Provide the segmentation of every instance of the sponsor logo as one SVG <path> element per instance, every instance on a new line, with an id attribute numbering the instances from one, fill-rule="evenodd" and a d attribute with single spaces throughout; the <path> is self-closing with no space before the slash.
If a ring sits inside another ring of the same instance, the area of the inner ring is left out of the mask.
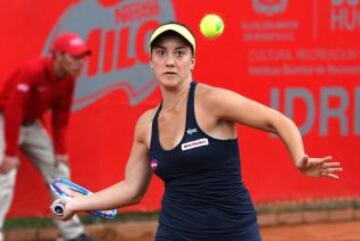
<path id="1" fill-rule="evenodd" d="M 157 169 L 159 161 L 158 163 L 158 160 L 154 159 L 152 161 L 151 159 L 150 166 L 153 171 Z"/>
<path id="2" fill-rule="evenodd" d="M 190 129 L 186 130 L 186 132 L 188 135 L 192 135 L 193 133 L 197 133 L 197 131 L 198 133 L 197 128 L 188 128 Z"/>
<path id="3" fill-rule="evenodd" d="M 77 1 L 68 8 L 58 20 L 50 33 L 43 49 L 43 55 L 47 55 L 53 40 L 57 35 L 63 32 L 75 32 L 81 35 L 86 43 L 92 51 L 92 55 L 88 60 L 77 82 L 74 95 L 73 110 L 79 110 L 89 105 L 107 94 L 116 90 L 120 90 L 125 91 L 129 98 L 129 105 L 137 105 L 155 90 L 157 83 L 148 64 L 149 55 L 148 40 L 152 31 L 161 23 L 175 20 L 175 16 L 172 1 L 162 0 L 120 0 L 116 1 L 102 0 L 85 0 L 83 1 Z"/>
<path id="4" fill-rule="evenodd" d="M 209 145 L 209 142 L 207 138 L 202 138 L 200 139 L 184 143 L 181 146 L 181 148 L 183 151 L 192 149 L 200 147 Z"/>
<path id="5" fill-rule="evenodd" d="M 287 7 L 287 0 L 252 0 L 252 3 L 254 11 L 260 14 L 271 16 L 285 12 Z"/>
<path id="6" fill-rule="evenodd" d="M 17 90 L 19 90 L 21 92 L 28 92 L 29 90 L 29 85 L 28 85 L 24 83 L 19 83 L 17 86 Z"/>
<path id="7" fill-rule="evenodd" d="M 332 31 L 341 30 L 351 32 L 355 31 L 360 29 L 360 12 L 359 8 L 360 2 L 359 0 L 331 0 L 331 4 L 330 21 L 330 26 Z"/>
<path id="8" fill-rule="evenodd" d="M 262 17 L 257 16 L 256 14 L 242 21 L 241 22 L 242 37 L 245 42 L 291 42 L 296 41 L 296 31 L 298 31 L 300 25 L 298 20 L 289 18 L 290 17 L 284 14 L 288 9 L 288 0 L 251 0 L 253 11 Z M 276 18 L 272 18 L 275 14 Z M 282 14 L 281 16 L 277 16 L 277 15 Z"/>

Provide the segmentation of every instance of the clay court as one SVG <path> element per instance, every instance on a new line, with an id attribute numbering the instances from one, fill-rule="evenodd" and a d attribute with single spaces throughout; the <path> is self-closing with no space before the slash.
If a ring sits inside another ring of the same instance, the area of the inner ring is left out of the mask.
<path id="1" fill-rule="evenodd" d="M 276 219 L 272 219 L 272 223 L 269 217 L 272 215 L 259 215 L 259 221 L 261 228 L 262 241 L 360 241 L 360 221 L 357 209 L 345 208 L 347 209 L 307 213 L 303 212 L 287 213 L 279 213 L 275 215 Z M 153 241 L 157 223 L 156 218 L 151 218 L 142 221 L 138 220 L 101 222 L 94 224 L 88 224 L 86 227 L 88 233 L 97 238 L 98 241 Z M 32 227 L 26 228 L 14 227 L 5 230 L 6 241 L 51 241 L 56 240 L 58 232 L 53 226 L 45 228 L 43 227 Z M 320 221 L 323 217 L 327 218 Z"/>
<path id="2" fill-rule="evenodd" d="M 292 225 L 284 225 L 268 227 L 262 227 L 261 230 L 263 241 L 360 241 L 360 221 L 347 221 L 345 222 L 319 223 Z M 155 228 L 156 223 L 143 223 L 139 225 L 129 224 L 118 226 L 115 231 L 112 227 L 108 229 L 102 234 L 98 233 L 99 237 L 101 240 L 114 241 L 153 241 L 153 233 L 151 229 Z"/>
<path id="3" fill-rule="evenodd" d="M 329 223 L 320 223 L 308 224 L 289 226 L 283 226 L 262 228 L 263 241 L 356 241 L 360 240 L 360 221 L 356 222 L 351 222 Z"/>

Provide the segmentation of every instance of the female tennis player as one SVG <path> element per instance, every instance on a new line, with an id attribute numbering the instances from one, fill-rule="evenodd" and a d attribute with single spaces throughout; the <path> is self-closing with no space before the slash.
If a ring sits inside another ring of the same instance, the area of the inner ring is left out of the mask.
<path id="1" fill-rule="evenodd" d="M 56 200 L 65 204 L 65 212 L 61 219 L 66 220 L 79 211 L 110 209 L 130 205 L 139 202 L 147 189 L 153 173 L 157 175 L 164 181 L 165 189 L 155 241 L 257 241 L 261 240 L 256 219 L 256 213 L 246 188 L 241 177 L 240 162 L 236 129 L 237 123 L 276 134 L 281 139 L 298 169 L 307 176 L 337 178 L 342 167 L 329 156 L 317 158 L 309 157 L 304 150 L 302 139 L 298 129 L 292 121 L 279 112 L 231 91 L 194 82 L 192 74 L 195 64 L 196 43 L 193 34 L 183 24 L 167 23 L 156 29 L 151 36 L 149 43 L 151 51 L 150 65 L 159 83 L 162 96 L 162 100 L 158 107 L 145 112 L 139 119 L 136 125 L 133 145 L 128 161 L 124 180 L 110 187 L 92 195 L 64 200 Z"/>

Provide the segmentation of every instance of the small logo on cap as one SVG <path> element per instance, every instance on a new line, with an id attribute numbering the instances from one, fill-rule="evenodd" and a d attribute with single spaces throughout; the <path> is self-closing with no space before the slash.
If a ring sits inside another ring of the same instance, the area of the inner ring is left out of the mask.
<path id="1" fill-rule="evenodd" d="M 79 46 L 84 45 L 84 41 L 83 43 L 82 39 L 78 38 L 74 38 L 76 39 L 72 39 L 70 42 L 70 45 L 73 46 Z"/>

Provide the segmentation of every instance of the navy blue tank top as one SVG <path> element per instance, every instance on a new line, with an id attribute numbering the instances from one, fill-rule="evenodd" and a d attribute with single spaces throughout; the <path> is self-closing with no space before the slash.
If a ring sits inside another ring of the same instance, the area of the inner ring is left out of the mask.
<path id="1" fill-rule="evenodd" d="M 150 164 L 155 174 L 165 182 L 165 188 L 162 203 L 156 241 L 179 241 L 183 240 L 192 241 L 202 240 L 221 241 L 256 241 L 260 240 L 256 219 L 256 213 L 247 191 L 242 181 L 238 145 L 237 139 L 222 140 L 211 137 L 201 130 L 197 123 L 194 108 L 194 97 L 196 82 L 191 82 L 187 103 L 185 132 L 180 143 L 174 148 L 170 150 L 163 149 L 159 140 L 158 118 L 162 105 L 160 104 L 152 123 L 152 129 L 150 149 Z"/>

